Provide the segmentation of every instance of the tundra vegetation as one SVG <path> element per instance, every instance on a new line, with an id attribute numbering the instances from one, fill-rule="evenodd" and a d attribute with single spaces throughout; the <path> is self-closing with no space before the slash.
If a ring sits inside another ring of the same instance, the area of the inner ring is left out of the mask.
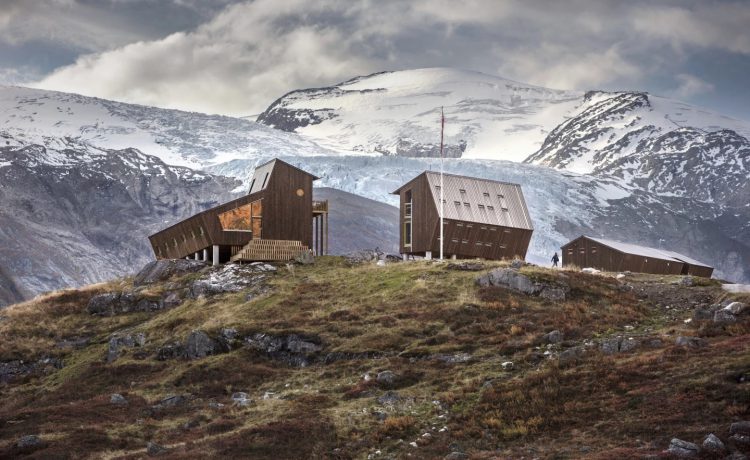
<path id="1" fill-rule="evenodd" d="M 666 276 L 595 274 L 482 261 L 480 266 L 429 262 L 359 263 L 339 257 L 320 257 L 314 264 L 289 266 L 198 267 L 157 280 L 127 279 L 49 294 L 0 311 L 0 458 L 197 458 L 487 458 L 638 458 L 688 454 L 720 459 L 734 452 L 749 452 L 744 425 L 731 425 L 750 419 L 750 311 L 750 295 L 724 293 L 718 281 Z M 700 445 L 713 432 L 724 450 L 715 450 L 716 440 Z"/>

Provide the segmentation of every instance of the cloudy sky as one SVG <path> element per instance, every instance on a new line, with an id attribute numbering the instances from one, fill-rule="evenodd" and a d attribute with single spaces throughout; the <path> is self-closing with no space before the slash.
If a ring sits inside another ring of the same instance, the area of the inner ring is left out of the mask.
<path id="1" fill-rule="evenodd" d="M 19 84 L 164 107 L 232 115 L 257 114 L 285 92 L 298 88 L 329 85 L 355 76 L 383 70 L 446 66 L 476 70 L 528 83 L 562 89 L 644 90 L 704 106 L 750 121 L 750 1 L 687 0 L 665 1 L 574 0 L 566 1 L 502 0 L 250 0 L 0 0 L 0 84 Z"/>

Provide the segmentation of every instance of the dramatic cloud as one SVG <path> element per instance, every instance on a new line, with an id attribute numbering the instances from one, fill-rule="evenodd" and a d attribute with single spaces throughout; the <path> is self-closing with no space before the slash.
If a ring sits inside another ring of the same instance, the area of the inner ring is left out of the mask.
<path id="1" fill-rule="evenodd" d="M 745 60 L 750 52 L 750 9 L 744 3 L 687 1 L 647 2 L 591 1 L 547 2 L 512 0 L 468 0 L 461 2 L 445 0 L 315 0 L 257 0 L 225 6 L 227 1 L 176 0 L 161 3 L 150 0 L 109 0 L 122 9 L 124 4 L 139 4 L 138 14 L 145 17 L 156 4 L 189 12 L 196 27 L 173 29 L 154 40 L 158 28 L 138 30 L 114 27 L 71 64 L 55 70 L 38 83 L 39 87 L 175 108 L 238 115 L 259 113 L 277 97 L 292 89 L 331 84 L 354 76 L 384 70 L 437 66 L 469 68 L 535 84 L 565 89 L 646 89 L 687 98 L 712 91 L 712 84 L 701 72 L 694 51 L 732 53 Z M 105 24 L 81 25 L 81 36 L 100 35 L 92 28 L 109 28 Z M 0 35 L 8 29 L 0 12 Z M 83 41 L 73 34 L 65 38 L 73 43 Z M 84 14 L 75 20 L 90 23 Z M 126 38 L 128 33 L 137 35 L 137 41 Z M 100 8 L 89 14 L 103 14 Z M 678 74 L 676 90 L 673 76 Z M 67 0 L 84 9 L 79 2 Z"/>

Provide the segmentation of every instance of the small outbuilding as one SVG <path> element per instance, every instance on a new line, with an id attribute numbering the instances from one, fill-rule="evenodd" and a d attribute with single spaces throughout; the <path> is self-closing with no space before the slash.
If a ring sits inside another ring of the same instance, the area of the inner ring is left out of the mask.
<path id="1" fill-rule="evenodd" d="M 443 174 L 444 257 L 498 259 L 519 257 L 524 260 L 533 232 L 532 223 L 520 185 L 492 180 L 449 174 Z M 440 208 L 441 182 L 439 172 L 425 171 L 392 193 L 400 196 L 400 252 L 405 256 L 414 255 L 430 258 L 440 255 Z"/>
<path id="2" fill-rule="evenodd" d="M 605 271 L 616 272 L 626 271 L 655 274 L 692 275 L 710 278 L 714 268 L 706 264 L 681 254 L 666 250 L 647 247 L 605 239 L 586 236 L 581 236 L 562 246 L 562 266 L 590 267 Z"/>

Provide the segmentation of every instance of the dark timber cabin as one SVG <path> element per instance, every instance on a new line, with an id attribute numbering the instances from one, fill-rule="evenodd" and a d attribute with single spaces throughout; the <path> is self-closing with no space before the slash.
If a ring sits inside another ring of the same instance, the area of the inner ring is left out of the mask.
<path id="1" fill-rule="evenodd" d="M 586 236 L 582 236 L 573 240 L 562 247 L 562 266 L 568 266 L 589 267 L 612 272 L 619 272 L 626 271 L 655 274 L 692 275 L 710 278 L 713 271 L 713 267 L 675 252 Z"/>
<path id="2" fill-rule="evenodd" d="M 326 254 L 328 246 L 328 201 L 316 202 L 312 201 L 313 183 L 318 177 L 277 159 L 256 167 L 247 195 L 197 214 L 148 237 L 157 259 L 172 258 L 193 258 L 197 260 L 211 261 L 214 265 L 230 261 L 256 261 L 289 260 L 312 248 L 315 254 Z"/>
<path id="3" fill-rule="evenodd" d="M 500 259 L 518 257 L 525 258 L 533 230 L 531 219 L 522 192 L 520 185 L 444 173 L 443 185 L 444 213 L 444 256 L 455 258 L 469 258 Z M 404 256 L 415 255 L 431 258 L 440 254 L 440 173 L 426 171 L 391 193 L 400 195 L 400 251 Z"/>

